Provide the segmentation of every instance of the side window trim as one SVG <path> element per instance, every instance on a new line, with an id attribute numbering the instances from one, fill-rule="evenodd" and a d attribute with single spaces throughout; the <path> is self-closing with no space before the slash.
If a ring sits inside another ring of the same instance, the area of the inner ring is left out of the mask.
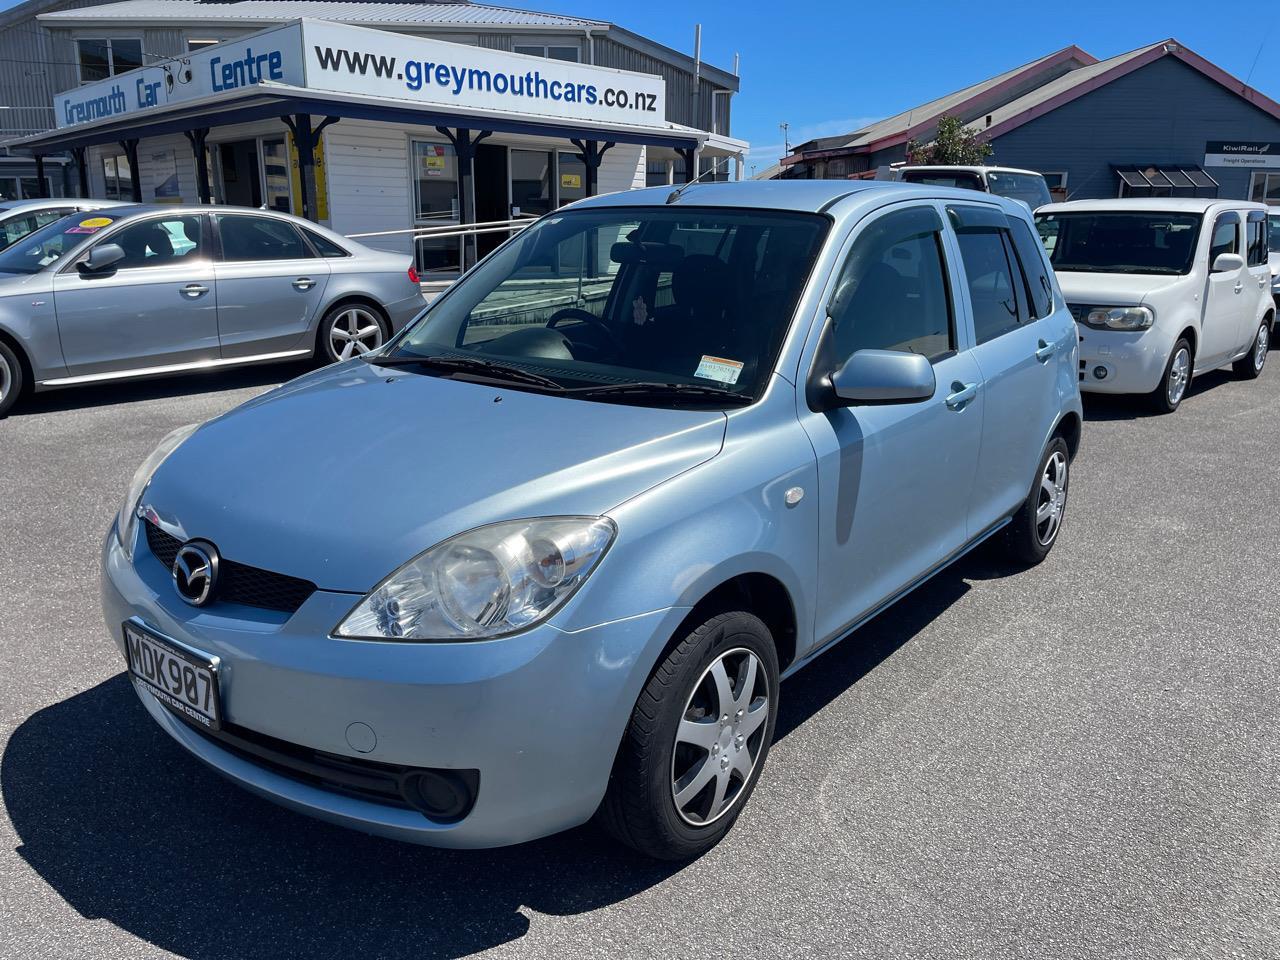
<path id="1" fill-rule="evenodd" d="M 972 348 L 995 341 L 1034 322 L 1030 309 L 1028 281 L 1016 252 L 1010 230 L 1009 218 L 1002 208 L 994 204 L 984 204 L 967 201 L 946 201 L 947 224 L 956 252 L 957 282 L 963 293 L 967 307 Z M 996 335 L 985 340 L 980 340 L 972 292 L 960 242 L 961 232 L 982 233 L 994 233 L 999 237 L 1015 300 L 1015 324 Z M 1023 282 L 1020 290 L 1018 280 L 1020 276 Z"/>
<path id="2" fill-rule="evenodd" d="M 1226 224 L 1232 224 L 1235 228 L 1233 246 L 1233 251 L 1223 251 L 1240 253 L 1240 245 L 1241 219 L 1237 211 L 1225 211 L 1216 217 L 1209 235 L 1209 267 L 1212 268 L 1212 262 L 1216 258 L 1214 251 L 1216 244 L 1216 237 L 1220 227 Z"/>

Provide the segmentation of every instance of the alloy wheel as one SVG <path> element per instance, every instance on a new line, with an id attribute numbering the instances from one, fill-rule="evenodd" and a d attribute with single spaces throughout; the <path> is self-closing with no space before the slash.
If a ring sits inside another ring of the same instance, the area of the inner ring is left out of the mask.
<path id="1" fill-rule="evenodd" d="M 1060 452 L 1054 452 L 1047 462 L 1041 477 L 1036 515 L 1036 526 L 1037 536 L 1042 546 L 1047 546 L 1052 543 L 1060 528 L 1065 510 L 1067 497 L 1068 463 L 1066 456 Z"/>
<path id="2" fill-rule="evenodd" d="M 676 809 L 685 823 L 700 827 L 712 823 L 733 808 L 749 781 L 761 754 L 771 704 L 767 676 L 756 653 L 744 648 L 736 648 L 719 655 L 702 674 L 687 702 L 678 727 L 672 759 L 671 790 Z"/>
<path id="3" fill-rule="evenodd" d="M 0 404 L 6 399 L 13 388 L 14 378 L 13 373 L 5 356 L 0 353 Z"/>
<path id="4" fill-rule="evenodd" d="M 1171 407 L 1179 404 L 1185 393 L 1189 380 L 1191 364 L 1189 350 L 1185 347 L 1179 349 L 1170 366 L 1166 390 L 1168 401 Z"/>
<path id="5" fill-rule="evenodd" d="M 377 317 L 368 309 L 360 307 L 351 307 L 337 314 L 332 320 L 329 332 L 329 340 L 332 354 L 339 360 L 346 360 L 364 354 L 381 346 L 384 340 L 383 329 Z"/>
<path id="6" fill-rule="evenodd" d="M 1264 368 L 1269 347 L 1269 325 L 1263 324 L 1259 329 L 1255 344 L 1254 357 L 1254 366 L 1256 371 L 1260 372 Z"/>

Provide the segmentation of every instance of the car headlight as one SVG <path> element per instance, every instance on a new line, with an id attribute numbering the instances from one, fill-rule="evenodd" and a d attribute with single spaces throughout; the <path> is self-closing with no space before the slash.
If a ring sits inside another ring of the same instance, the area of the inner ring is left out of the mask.
<path id="1" fill-rule="evenodd" d="M 137 469 L 128 488 L 118 513 L 115 526 L 117 538 L 127 557 L 131 560 L 137 525 L 137 511 L 143 495 L 154 473 L 169 455 L 181 445 L 201 424 L 191 424 L 178 428 L 167 435 Z"/>
<path id="2" fill-rule="evenodd" d="M 1119 330 L 1138 330 L 1150 328 L 1154 323 L 1154 313 L 1150 308 L 1143 306 L 1133 306 L 1129 307 L 1096 307 L 1090 310 L 1086 318 L 1087 323 L 1094 326 L 1102 326 Z"/>
<path id="3" fill-rule="evenodd" d="M 414 641 L 463 641 L 495 638 L 513 634 L 545 619 L 565 603 L 591 573 L 614 538 L 617 527 L 606 517 L 558 517 L 501 522 L 477 528 L 439 543 L 398 569 L 366 596 L 336 628 L 333 635 L 345 638 Z"/>

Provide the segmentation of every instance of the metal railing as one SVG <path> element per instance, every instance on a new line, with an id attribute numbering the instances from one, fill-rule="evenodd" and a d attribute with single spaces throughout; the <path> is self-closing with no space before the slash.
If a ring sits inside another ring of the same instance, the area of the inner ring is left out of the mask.
<path id="1" fill-rule="evenodd" d="M 439 226 L 416 227 L 407 229 L 347 234 L 350 239 L 361 239 L 394 236 L 409 236 L 413 239 L 442 238 L 460 237 L 503 232 L 512 232 L 523 230 L 538 218 L 529 214 L 510 219 L 480 222 L 472 224 L 443 224 Z"/>

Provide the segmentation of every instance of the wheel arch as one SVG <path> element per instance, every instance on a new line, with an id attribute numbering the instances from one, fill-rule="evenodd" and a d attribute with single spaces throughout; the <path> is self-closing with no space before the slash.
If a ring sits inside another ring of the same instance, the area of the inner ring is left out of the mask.
<path id="1" fill-rule="evenodd" d="M 324 346 L 322 341 L 324 336 L 325 320 L 336 308 L 355 305 L 367 306 L 376 311 L 384 326 L 385 340 L 394 335 L 390 317 L 386 309 L 378 299 L 370 294 L 359 292 L 345 292 L 340 294 L 318 311 L 313 346 L 316 356 L 323 356 Z"/>
<path id="2" fill-rule="evenodd" d="M 661 663 L 673 647 L 682 641 L 689 632 L 716 614 L 737 610 L 751 613 L 761 619 L 770 630 L 778 656 L 780 671 L 784 671 L 796 660 L 798 627 L 795 603 L 785 584 L 773 575 L 759 571 L 735 574 L 704 593 L 678 625 L 657 658 L 655 665 Z"/>
<path id="3" fill-rule="evenodd" d="M 1060 417 L 1050 437 L 1061 436 L 1067 444 L 1070 458 L 1074 460 L 1079 449 L 1082 437 L 1082 418 L 1075 410 L 1067 412 Z"/>

